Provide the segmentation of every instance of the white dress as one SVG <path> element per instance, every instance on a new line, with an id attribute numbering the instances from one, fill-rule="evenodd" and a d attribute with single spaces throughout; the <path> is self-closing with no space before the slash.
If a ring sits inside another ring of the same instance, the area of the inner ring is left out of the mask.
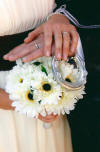
<path id="1" fill-rule="evenodd" d="M 66 116 L 61 116 L 56 120 L 52 123 L 52 127 L 48 129 L 44 129 L 42 121 L 27 117 L 18 113 L 14 111 L 4 110 L 0 109 L 0 152 L 72 152 L 72 146 L 70 130 L 68 122 Z M 54 0 L 4 0 L 0 0 L 0 23 L 4 23 L 0 25 L 0 36 L 9 35 L 26 31 L 35 27 L 41 23 L 42 23 L 46 16 L 53 10 L 54 6 Z M 4 88 L 5 83 L 5 79 L 7 72 L 0 72 L 0 88 Z"/>

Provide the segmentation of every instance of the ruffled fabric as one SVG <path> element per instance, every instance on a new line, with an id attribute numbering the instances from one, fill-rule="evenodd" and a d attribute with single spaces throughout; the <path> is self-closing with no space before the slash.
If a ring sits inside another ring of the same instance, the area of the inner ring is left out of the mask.
<path id="1" fill-rule="evenodd" d="M 45 129 L 43 126 L 43 122 L 37 119 L 29 118 L 23 115 L 21 115 L 15 112 L 16 111 L 11 111 L 1 110 L 0 108 L 0 123 L 1 121 L 0 128 L 0 152 L 73 152 L 72 148 L 71 135 L 69 125 L 66 116 L 61 116 L 52 123 L 52 127 L 48 129 Z"/>
<path id="2" fill-rule="evenodd" d="M 17 33 L 21 33 L 22 32 L 27 31 L 34 28 L 38 25 L 43 22 L 49 13 L 52 12 L 52 11 L 54 7 L 54 0 L 21 0 L 0 0 L 0 36 L 9 35 Z"/>

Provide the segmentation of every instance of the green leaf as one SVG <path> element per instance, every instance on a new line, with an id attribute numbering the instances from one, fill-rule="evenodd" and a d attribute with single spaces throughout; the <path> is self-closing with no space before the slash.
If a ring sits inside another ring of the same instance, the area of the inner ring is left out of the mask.
<path id="1" fill-rule="evenodd" d="M 34 88 L 33 90 L 31 86 L 30 93 L 33 94 L 34 92 Z"/>
<path id="2" fill-rule="evenodd" d="M 43 63 L 40 62 L 39 61 L 32 63 L 37 66 L 38 66 Z"/>
<path id="3" fill-rule="evenodd" d="M 41 71 L 44 72 L 48 77 L 48 74 L 45 67 L 41 65 Z"/>
<path id="4" fill-rule="evenodd" d="M 41 100 L 37 102 L 39 102 L 39 104 L 41 104 Z"/>

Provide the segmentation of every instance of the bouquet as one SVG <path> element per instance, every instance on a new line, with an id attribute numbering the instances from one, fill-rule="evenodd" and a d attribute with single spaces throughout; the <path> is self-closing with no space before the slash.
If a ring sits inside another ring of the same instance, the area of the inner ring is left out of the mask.
<path id="1" fill-rule="evenodd" d="M 73 91 L 69 90 L 68 90 L 62 86 L 56 81 L 54 76 L 52 72 L 51 61 L 52 63 L 52 58 L 50 57 L 41 57 L 37 59 L 28 63 L 23 63 L 20 59 L 16 61 L 16 67 L 15 65 L 11 71 L 10 70 L 7 77 L 6 90 L 9 94 L 9 98 L 13 101 L 11 106 L 15 107 L 15 111 L 22 113 L 20 114 L 25 114 L 28 116 L 37 118 L 40 113 L 42 116 L 46 116 L 47 112 L 49 114 L 53 113 L 54 115 L 59 114 L 57 115 L 64 114 L 69 114 L 71 110 L 73 110 L 75 106 L 75 104 L 78 100 L 83 98 L 83 94 L 85 94 L 84 87 L 78 90 Z M 77 78 L 81 75 L 77 68 L 74 68 L 74 65 L 69 64 L 69 63 L 64 61 L 60 61 L 60 71 L 62 75 L 64 80 L 70 82 L 75 82 Z"/>

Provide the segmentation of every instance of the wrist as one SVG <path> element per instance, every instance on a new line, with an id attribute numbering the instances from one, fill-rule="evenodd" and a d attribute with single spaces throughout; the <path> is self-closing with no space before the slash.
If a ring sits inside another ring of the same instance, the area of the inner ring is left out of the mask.
<path id="1" fill-rule="evenodd" d="M 47 19 L 48 20 L 54 20 L 59 21 L 59 20 L 66 23 L 66 24 L 70 24 L 70 22 L 68 18 L 62 14 L 60 13 L 53 13 L 49 15 Z"/>

